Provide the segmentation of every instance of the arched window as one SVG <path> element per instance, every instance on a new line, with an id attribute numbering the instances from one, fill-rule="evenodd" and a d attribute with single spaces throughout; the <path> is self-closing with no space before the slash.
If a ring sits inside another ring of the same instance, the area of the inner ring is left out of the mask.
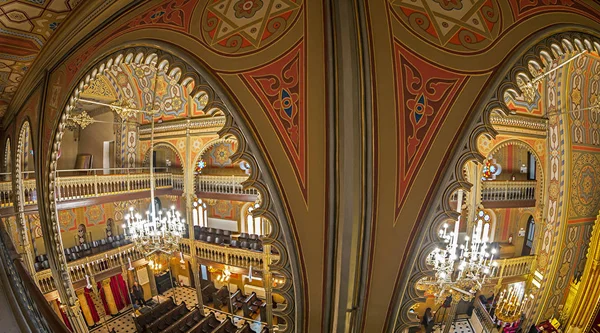
<path id="1" fill-rule="evenodd" d="M 192 216 L 193 220 L 193 226 L 207 227 L 207 208 L 206 203 L 203 202 L 202 199 L 199 199 L 193 203 L 194 207 Z"/>
<path id="2" fill-rule="evenodd" d="M 248 234 L 252 234 L 263 235 L 263 219 L 260 217 L 254 217 L 252 213 L 253 210 L 259 206 L 260 205 L 256 204 L 253 208 L 252 206 L 248 208 L 248 213 L 246 217 L 246 231 Z"/>
<path id="3" fill-rule="evenodd" d="M 533 216 L 530 216 L 528 220 L 526 235 L 525 244 L 530 250 L 533 248 L 534 237 L 535 233 L 535 224 Z"/>

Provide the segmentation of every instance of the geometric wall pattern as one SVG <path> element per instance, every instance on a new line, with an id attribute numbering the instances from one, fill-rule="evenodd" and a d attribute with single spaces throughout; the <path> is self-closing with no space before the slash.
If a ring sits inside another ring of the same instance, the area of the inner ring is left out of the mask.
<path id="1" fill-rule="evenodd" d="M 397 40 L 394 40 L 394 47 L 397 97 L 396 95 L 397 138 L 398 155 L 397 168 L 398 166 L 396 201 L 396 216 L 398 215 L 414 179 L 414 175 L 420 168 L 423 158 L 436 134 L 447 115 L 449 109 L 465 81 L 465 76 L 444 69 L 417 57 Z"/>
<path id="2" fill-rule="evenodd" d="M 0 121 L 3 116 L 22 79 L 45 43 L 81 0 L 20 0 L 16 1 L 1 1 L 0 6 Z"/>
<path id="3" fill-rule="evenodd" d="M 279 138 L 291 163 L 306 201 L 306 185 L 307 181 L 306 166 L 306 144 L 307 138 L 306 119 L 307 115 L 306 104 L 306 92 L 305 47 L 304 42 L 300 41 L 282 56 L 278 59 L 254 70 L 244 73 L 239 76 L 245 83 L 261 104 L 267 116 Z"/>

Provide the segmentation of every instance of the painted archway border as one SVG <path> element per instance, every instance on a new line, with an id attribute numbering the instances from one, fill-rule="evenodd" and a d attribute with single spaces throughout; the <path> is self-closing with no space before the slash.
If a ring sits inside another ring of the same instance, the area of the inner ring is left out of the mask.
<path id="1" fill-rule="evenodd" d="M 476 110 L 483 110 L 477 114 L 473 114 L 465 135 L 457 144 L 458 149 L 450 161 L 441 181 L 439 189 L 431 202 L 436 203 L 416 226 L 415 237 L 404 263 L 404 267 L 397 280 L 392 301 L 390 322 L 386 324 L 387 332 L 402 332 L 410 327 L 419 326 L 419 322 L 409 309 L 422 300 L 421 295 L 415 288 L 416 282 L 423 277 L 433 274 L 429 268 L 423 265 L 426 257 L 433 247 L 442 243 L 435 231 L 448 219 L 456 220 L 457 214 L 450 206 L 450 195 L 459 188 L 469 192 L 472 185 L 464 178 L 463 167 L 468 161 L 483 162 L 484 156 L 478 151 L 477 144 L 478 136 L 485 135 L 494 138 L 498 133 L 491 123 L 490 115 L 494 112 L 506 117 L 510 112 L 504 102 L 504 93 L 522 94 L 523 92 L 517 83 L 517 79 L 531 82 L 540 72 L 555 67 L 562 57 L 584 51 L 600 53 L 600 42 L 598 38 L 587 34 L 577 32 L 557 33 L 552 35 L 553 31 L 565 31 L 565 27 L 547 29 L 543 36 L 538 35 L 530 38 L 520 49 L 512 58 L 507 61 L 503 69 L 498 71 L 491 83 L 487 98 L 475 106 Z M 544 241 L 541 251 L 547 257 L 554 252 L 560 236 L 557 226 L 560 222 L 560 210 L 545 207 L 548 212 Z M 559 165 L 554 173 L 550 173 L 550 186 L 559 186 L 554 190 L 550 189 L 550 193 L 556 193 L 556 197 L 549 197 L 549 206 L 561 206 L 564 189 L 564 155 L 560 154 L 562 161 L 553 161 L 551 156 L 550 164 Z M 550 148 L 564 149 L 564 136 L 560 135 L 563 121 L 554 115 L 549 121 L 549 134 L 554 135 L 550 140 Z M 542 297 L 537 297 L 533 309 L 539 308 Z M 545 264 L 550 267 L 552 261 Z"/>
<path id="2" fill-rule="evenodd" d="M 236 138 L 239 144 L 238 149 L 231 158 L 235 161 L 241 158 L 250 164 L 254 171 L 242 185 L 255 187 L 260 193 L 263 199 L 260 207 L 256 209 L 255 213 L 272 221 L 272 233 L 264 238 L 264 243 L 274 246 L 279 250 L 280 260 L 271 264 L 271 269 L 274 274 L 285 277 L 286 282 L 272 291 L 283 296 L 289 304 L 284 309 L 274 309 L 274 314 L 282 319 L 286 323 L 283 332 L 302 331 L 305 298 L 304 286 L 305 277 L 301 270 L 299 253 L 296 238 L 284 212 L 282 202 L 277 196 L 273 196 L 271 189 L 276 189 L 271 176 L 260 171 L 267 168 L 261 153 L 252 141 L 248 141 L 245 133 L 250 133 L 239 115 L 229 111 L 236 108 L 225 93 L 217 92 L 212 88 L 220 86 L 202 66 L 199 62 L 180 49 L 170 53 L 175 47 L 155 41 L 139 41 L 137 45 L 153 45 L 151 46 L 132 46 L 128 44 L 117 47 L 100 54 L 81 71 L 77 81 L 71 84 L 69 99 L 62 104 L 60 114 L 53 114 L 46 122 L 42 143 L 49 149 L 43 150 L 49 154 L 40 167 L 44 170 L 43 185 L 45 203 L 42 208 L 49 218 L 48 233 L 50 237 L 47 248 L 56 249 L 55 258 L 50 261 L 57 271 L 65 271 L 66 263 L 63 253 L 57 220 L 56 205 L 54 201 L 54 172 L 56 168 L 57 154 L 64 129 L 64 120 L 73 109 L 77 98 L 94 77 L 112 65 L 124 62 L 144 63 L 149 64 L 156 63 L 160 71 L 165 71 L 183 85 L 189 87 L 191 97 L 201 91 L 208 92 L 211 98 L 206 108 L 218 107 L 229 112 L 225 125 L 218 135 L 223 138 Z M 72 305 L 76 303 L 68 275 L 61 278 L 65 292 L 64 298 Z"/>

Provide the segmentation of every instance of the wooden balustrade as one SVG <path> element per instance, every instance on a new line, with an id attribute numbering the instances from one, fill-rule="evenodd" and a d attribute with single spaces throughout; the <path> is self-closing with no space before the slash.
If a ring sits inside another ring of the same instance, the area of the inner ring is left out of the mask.
<path id="1" fill-rule="evenodd" d="M 537 182 L 534 180 L 530 181 L 482 181 L 482 201 L 518 201 L 535 200 L 535 190 Z"/>
<path id="2" fill-rule="evenodd" d="M 13 196 L 12 182 L 8 181 L 2 181 L 4 182 L 0 182 L 0 208 L 8 207 L 12 207 L 13 205 L 13 199 L 12 194 Z"/>
<path id="3" fill-rule="evenodd" d="M 173 183 L 173 189 L 183 191 L 184 187 L 184 176 L 181 174 L 174 174 L 172 175 Z"/>
<path id="4" fill-rule="evenodd" d="M 73 282 L 84 280 L 86 275 L 93 276 L 109 270 L 127 265 L 129 260 L 132 262 L 143 258 L 142 254 L 134 248 L 132 244 L 128 244 L 108 251 L 79 259 L 68 263 L 68 268 L 70 277 Z M 35 274 L 35 279 L 38 286 L 43 293 L 48 293 L 54 291 L 56 287 L 55 281 L 49 268 Z"/>
<path id="5" fill-rule="evenodd" d="M 522 257 L 518 257 L 506 259 L 498 259 L 494 260 L 498 266 L 497 270 L 493 277 L 494 278 L 501 278 L 514 277 L 526 275 L 531 273 L 533 263 L 534 263 L 536 256 L 524 256 Z"/>
<path id="6" fill-rule="evenodd" d="M 239 267 L 249 268 L 250 266 L 257 267 L 262 267 L 263 259 L 263 253 L 245 249 L 236 248 L 224 245 L 211 244 L 197 240 L 193 241 L 188 239 L 181 239 L 180 246 L 180 250 L 187 255 L 195 255 L 199 258 Z M 277 261 L 280 257 L 276 254 L 272 254 L 273 261 Z"/>
<path id="7" fill-rule="evenodd" d="M 478 297 L 474 301 L 475 308 L 474 309 L 474 316 L 471 317 L 474 326 L 481 326 L 481 327 L 485 333 L 497 333 L 498 331 L 494 322 L 490 315 Z M 479 322 L 473 322 L 475 318 Z"/>
<path id="8" fill-rule="evenodd" d="M 135 174 L 124 174 L 94 175 L 59 177 L 56 182 L 57 190 L 57 201 L 73 200 L 91 197 L 105 196 L 120 193 L 146 191 L 150 189 L 151 182 L 149 173 L 139 173 Z M 154 173 L 156 188 L 166 188 L 173 187 L 173 175 L 170 173 Z"/>
<path id="9" fill-rule="evenodd" d="M 36 183 L 35 179 L 27 179 L 23 180 L 23 185 L 24 205 L 29 205 L 36 204 L 37 202 L 37 196 Z"/>
<path id="10" fill-rule="evenodd" d="M 244 189 L 241 183 L 247 180 L 248 176 L 233 176 L 235 175 L 227 176 L 201 175 L 197 177 L 196 183 L 197 185 L 196 190 L 199 192 L 220 193 L 229 194 L 235 194 L 258 195 L 257 189 L 251 188 Z"/>

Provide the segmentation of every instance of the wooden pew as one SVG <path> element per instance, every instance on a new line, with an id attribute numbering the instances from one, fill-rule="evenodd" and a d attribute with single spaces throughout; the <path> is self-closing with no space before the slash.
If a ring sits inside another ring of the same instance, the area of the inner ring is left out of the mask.
<path id="1" fill-rule="evenodd" d="M 163 333 L 179 333 L 184 332 L 188 330 L 199 322 L 204 319 L 204 315 L 201 313 L 200 309 L 196 308 L 195 310 L 189 312 L 182 317 L 167 328 Z"/>
<path id="2" fill-rule="evenodd" d="M 203 303 L 206 304 L 212 302 L 214 293 L 218 291 L 218 290 L 214 285 L 214 284 L 211 280 L 206 286 L 202 288 L 202 293 Z"/>
<path id="3" fill-rule="evenodd" d="M 147 333 L 157 333 L 163 331 L 179 319 L 189 312 L 191 312 L 187 308 L 185 302 L 183 302 L 159 318 L 150 325 L 149 325 L 145 331 Z"/>
<path id="4" fill-rule="evenodd" d="M 228 318 L 222 322 L 212 333 L 236 333 L 238 329 L 232 322 L 230 318 Z"/>
<path id="5" fill-rule="evenodd" d="M 140 333 L 144 331 L 148 325 L 149 325 L 158 318 L 175 307 L 175 304 L 172 298 L 170 298 L 166 301 L 161 303 L 152 309 L 147 313 L 141 315 L 133 319 L 136 326 L 136 330 Z"/>
<path id="6" fill-rule="evenodd" d="M 213 303 L 215 308 L 219 310 L 220 310 L 224 307 L 225 307 L 229 308 L 229 304 L 230 300 L 229 293 L 227 286 L 222 286 L 218 291 L 213 294 Z"/>
<path id="7" fill-rule="evenodd" d="M 187 331 L 186 333 L 210 333 L 217 327 L 221 324 L 219 320 L 217 320 L 214 314 L 215 313 L 211 313 L 194 326 Z"/>
<path id="8" fill-rule="evenodd" d="M 259 309 L 263 302 L 259 299 L 257 297 L 255 292 L 252 292 L 252 294 L 246 298 L 246 299 L 243 303 L 242 310 L 243 308 L 244 317 L 251 318 L 252 318 L 252 314 L 256 313 Z"/>
<path id="9" fill-rule="evenodd" d="M 230 301 L 232 305 L 234 313 L 239 310 L 242 309 L 243 303 L 246 297 L 242 293 L 241 289 L 239 289 L 231 296 Z"/>

